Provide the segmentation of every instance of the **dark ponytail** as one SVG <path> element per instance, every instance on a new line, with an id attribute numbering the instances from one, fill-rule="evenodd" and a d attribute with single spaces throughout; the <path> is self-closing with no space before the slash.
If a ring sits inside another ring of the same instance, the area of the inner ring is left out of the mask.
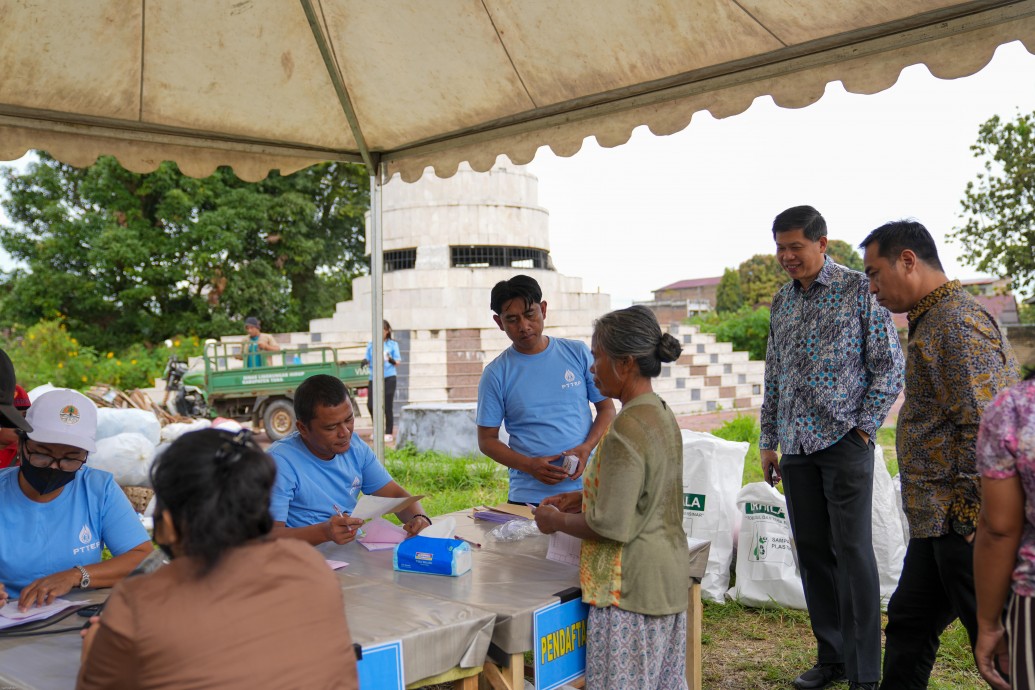
<path id="1" fill-rule="evenodd" d="M 208 429 L 185 434 L 172 443 L 156 460 L 150 473 L 156 496 L 156 512 L 168 512 L 178 533 L 184 553 L 200 560 L 202 576 L 211 571 L 227 551 L 269 533 L 274 525 L 269 510 L 270 495 L 276 474 L 275 462 L 250 438 L 250 431 L 232 432 Z"/>

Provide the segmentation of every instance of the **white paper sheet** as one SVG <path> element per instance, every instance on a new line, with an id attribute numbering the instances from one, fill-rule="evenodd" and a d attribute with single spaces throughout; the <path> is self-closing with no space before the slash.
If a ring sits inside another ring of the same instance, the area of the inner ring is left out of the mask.
<path id="1" fill-rule="evenodd" d="M 53 603 L 40 607 L 31 608 L 24 612 L 18 610 L 18 600 L 11 600 L 0 609 L 0 629 L 6 628 L 50 617 L 72 606 L 77 606 L 76 602 L 58 598 Z"/>
<path id="2" fill-rule="evenodd" d="M 373 496 L 364 494 L 360 497 L 350 517 L 366 520 L 382 516 L 389 513 L 393 513 L 423 498 L 423 496 L 415 496 L 400 498 Z"/>
<path id="3" fill-rule="evenodd" d="M 551 534 L 546 558 L 555 561 L 577 566 L 579 563 L 582 540 L 567 534 L 559 532 Z"/>

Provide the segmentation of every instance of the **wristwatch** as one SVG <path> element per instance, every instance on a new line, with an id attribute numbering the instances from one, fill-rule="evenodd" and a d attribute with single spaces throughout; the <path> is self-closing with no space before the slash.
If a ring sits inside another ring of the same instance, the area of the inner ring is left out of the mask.
<path id="1" fill-rule="evenodd" d="M 80 571 L 81 575 L 81 579 L 79 584 L 79 588 L 84 589 L 88 588 L 90 584 L 91 580 L 90 576 L 88 572 L 82 565 L 77 565 L 73 566 Z"/>

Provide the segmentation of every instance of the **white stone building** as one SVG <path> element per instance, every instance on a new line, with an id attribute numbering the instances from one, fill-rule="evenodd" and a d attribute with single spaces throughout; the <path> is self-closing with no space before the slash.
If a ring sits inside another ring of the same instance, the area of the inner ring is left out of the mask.
<path id="1" fill-rule="evenodd" d="M 523 272 L 540 282 L 547 305 L 546 334 L 589 341 L 593 320 L 610 309 L 609 295 L 584 292 L 581 278 L 565 276 L 554 269 L 549 252 L 548 211 L 537 204 L 537 179 L 522 166 L 499 164 L 487 173 L 478 173 L 465 166 L 447 180 L 428 175 L 412 185 L 394 179 L 383 188 L 384 316 L 392 325 L 403 354 L 396 394 L 396 419 L 403 404 L 476 401 L 478 381 L 484 365 L 511 343 L 495 324 L 488 304 L 493 284 Z M 713 336 L 697 333 L 693 327 L 670 328 L 684 343 L 685 352 L 679 363 L 665 367 L 656 387 L 679 414 L 725 408 L 760 405 L 762 362 L 749 362 L 746 353 L 734 353 L 728 343 L 715 343 Z M 332 317 L 312 320 L 309 333 L 282 334 L 277 338 L 287 346 L 354 346 L 357 359 L 370 336 L 371 278 L 364 275 L 353 282 L 353 300 L 339 303 Z"/>

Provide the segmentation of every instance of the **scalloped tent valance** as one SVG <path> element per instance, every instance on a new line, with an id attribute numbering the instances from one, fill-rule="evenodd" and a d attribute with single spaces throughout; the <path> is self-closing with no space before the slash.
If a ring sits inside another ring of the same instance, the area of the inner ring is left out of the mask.
<path id="1" fill-rule="evenodd" d="M 500 154 L 525 164 L 544 143 L 562 157 L 575 154 L 589 135 L 607 147 L 623 144 L 640 124 L 661 135 L 680 131 L 701 110 L 722 118 L 743 112 L 757 96 L 771 95 L 779 105 L 795 108 L 817 102 L 829 82 L 840 80 L 850 92 L 874 93 L 892 86 L 903 68 L 922 62 L 941 79 L 965 76 L 982 69 L 1000 44 L 1018 40 L 1035 49 L 1035 1 L 873 0 L 864 3 L 821 0 L 477 0 L 300 0 L 218 0 L 186 3 L 113 0 L 0 0 L 0 160 L 16 159 L 33 147 L 79 167 L 109 153 L 134 172 L 152 171 L 162 160 L 174 160 L 187 175 L 207 176 L 219 165 L 230 165 L 242 179 L 258 180 L 275 168 L 285 174 L 325 160 L 362 161 L 413 181 L 429 167 L 446 178 L 465 160 L 476 170 L 487 170 Z"/>

